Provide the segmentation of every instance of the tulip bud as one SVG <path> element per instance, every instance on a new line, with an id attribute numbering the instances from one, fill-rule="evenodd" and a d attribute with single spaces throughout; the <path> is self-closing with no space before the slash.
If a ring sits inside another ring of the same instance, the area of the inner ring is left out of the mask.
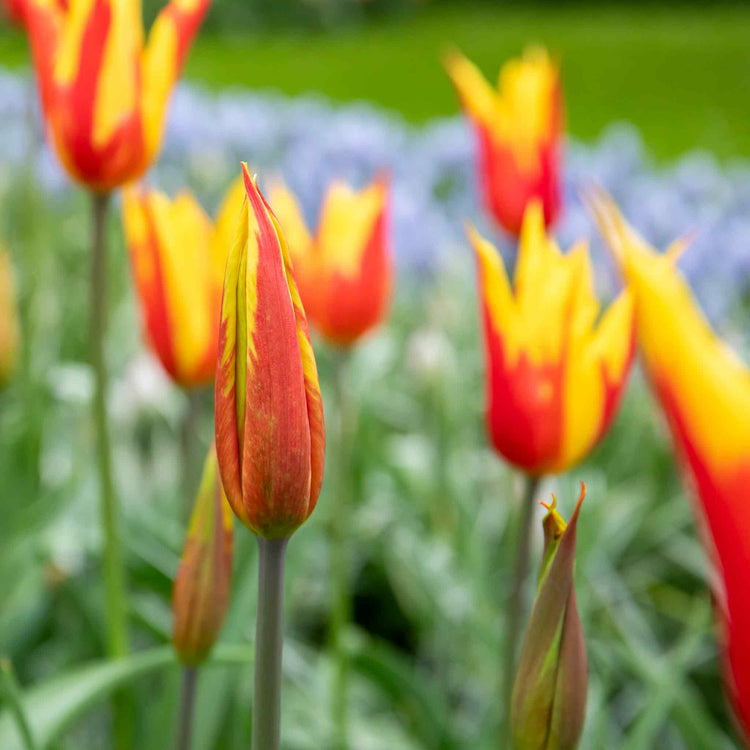
<path id="1" fill-rule="evenodd" d="M 581 494 L 568 526 L 557 512 L 554 498 L 544 519 L 545 547 L 536 600 L 525 635 L 512 695 L 511 725 L 514 750 L 573 750 L 577 745 L 584 725 L 588 683 L 587 660 L 582 629 L 576 603 L 573 578 L 577 519 L 586 492 L 582 482 Z"/>
<path id="2" fill-rule="evenodd" d="M 215 449 L 213 445 L 206 459 L 202 478 L 191 519 L 184 550 L 175 581 L 173 596 L 173 613 L 174 621 L 173 644 L 183 664 L 194 665 L 204 660 L 213 646 L 222 626 L 229 604 L 232 567 L 232 514 L 221 485 Z"/>
<path id="3" fill-rule="evenodd" d="M 225 491 L 236 516 L 253 532 L 265 538 L 287 538 L 314 511 L 322 481 L 325 447 L 324 420 L 316 365 L 305 314 L 294 277 L 285 237 L 276 219 L 243 162 L 245 196 L 235 240 L 229 256 L 225 276 L 215 388 L 215 419 L 217 454 Z"/>
<path id="4" fill-rule="evenodd" d="M 8 256 L 0 246 L 0 387 L 6 385 L 10 378 L 17 358 L 19 332 L 18 327 L 15 293 L 11 264 Z"/>

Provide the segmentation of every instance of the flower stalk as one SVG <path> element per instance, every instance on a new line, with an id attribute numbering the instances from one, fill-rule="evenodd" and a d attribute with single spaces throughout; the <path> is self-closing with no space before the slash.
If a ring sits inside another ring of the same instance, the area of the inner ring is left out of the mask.
<path id="1" fill-rule="evenodd" d="M 92 223 L 90 332 L 91 358 L 95 379 L 93 410 L 100 490 L 100 504 L 103 533 L 104 581 L 107 617 L 107 653 L 112 659 L 127 655 L 128 645 L 125 582 L 121 544 L 120 513 L 113 483 L 107 407 L 107 377 L 105 355 L 107 264 L 106 228 L 111 195 L 107 192 L 92 192 Z M 121 693 L 115 699 L 115 730 L 119 747 L 127 746 L 128 727 L 127 704 Z"/>
<path id="2" fill-rule="evenodd" d="M 198 673 L 196 666 L 187 666 L 183 666 L 179 709 L 178 730 L 175 746 L 176 750 L 190 750 L 192 739 L 192 729 Z"/>
<path id="3" fill-rule="evenodd" d="M 338 459 L 335 489 L 332 500 L 329 528 L 330 559 L 332 582 L 332 596 L 333 602 L 329 636 L 331 652 L 333 656 L 333 669 L 331 693 L 331 717 L 333 732 L 333 747 L 339 750 L 347 747 L 348 679 L 348 660 L 346 651 L 345 634 L 352 615 L 351 594 L 349 588 L 349 572 L 346 538 L 348 526 L 348 510 L 351 499 L 351 464 L 349 450 L 353 429 L 353 413 L 349 399 L 346 378 L 349 350 L 343 350 L 337 353 L 334 376 L 334 391 L 335 407 L 338 419 L 337 440 Z"/>
<path id="4" fill-rule="evenodd" d="M 252 727 L 252 750 L 275 750 L 279 748 L 280 738 L 281 676 L 283 637 L 283 606 L 285 554 L 288 538 L 267 539 L 259 536 L 259 571 L 258 604 L 256 625 L 255 661 Z"/>

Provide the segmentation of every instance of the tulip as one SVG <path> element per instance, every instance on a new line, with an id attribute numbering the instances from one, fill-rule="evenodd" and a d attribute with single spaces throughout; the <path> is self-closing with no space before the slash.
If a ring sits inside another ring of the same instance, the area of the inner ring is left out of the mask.
<path id="1" fill-rule="evenodd" d="M 501 68 L 497 92 L 493 89 L 473 63 L 456 51 L 447 57 L 446 66 L 465 111 L 476 131 L 481 192 L 488 210 L 502 227 L 513 234 L 519 234 L 527 205 L 535 198 L 543 206 L 545 222 L 549 226 L 559 214 L 561 199 L 560 172 L 562 130 L 564 126 L 563 104 L 558 69 L 543 49 L 530 47 L 520 58 L 509 61 Z"/>
<path id="2" fill-rule="evenodd" d="M 169 97 L 178 77 L 191 43 L 211 0 L 172 0 L 159 14 L 145 42 L 140 0 L 69 0 L 68 4 L 47 0 L 24 0 L 24 13 L 46 121 L 58 157 L 72 178 L 95 191 L 107 191 L 140 176 L 149 166 L 160 149 Z"/>
<path id="3" fill-rule="evenodd" d="M 270 538 L 288 537 L 313 512 L 322 484 L 325 439 L 322 405 L 316 366 L 305 315 L 294 278 L 287 244 L 278 222 L 243 163 L 246 197 L 240 214 L 239 226 L 227 264 L 221 313 L 219 354 L 216 372 L 216 440 L 221 473 L 230 504 L 241 522 L 257 535 Z"/>
<path id="4" fill-rule="evenodd" d="M 543 522 L 545 546 L 536 599 L 526 631 L 513 690 L 511 712 L 512 742 L 514 750 L 575 750 L 584 725 L 588 683 L 587 659 L 582 628 L 577 608 L 574 585 L 574 567 L 577 522 L 580 508 L 585 496 L 585 486 L 582 482 L 581 495 L 568 525 L 557 512 L 555 495 Z"/>
<path id="5" fill-rule="evenodd" d="M 343 182 L 333 182 L 326 193 L 315 236 L 308 230 L 294 195 L 282 184 L 277 184 L 269 194 L 271 203 L 287 238 L 301 297 L 310 322 L 326 339 L 338 345 L 349 346 L 380 323 L 387 311 L 391 290 L 392 266 L 387 237 L 387 217 L 388 183 L 382 177 L 360 191 L 355 191 Z"/>
<path id="6" fill-rule="evenodd" d="M 679 459 L 699 499 L 698 514 L 710 533 L 704 536 L 721 581 L 717 599 L 721 605 L 727 689 L 747 737 L 750 741 L 750 601 L 747 596 L 746 572 L 750 566 L 750 514 L 748 510 L 748 488 L 750 484 L 750 371 L 712 331 L 675 264 L 686 243 L 677 241 L 664 255 L 656 252 L 626 224 L 613 201 L 603 191 L 591 196 L 591 206 L 634 294 L 639 346 L 648 377 L 666 418 Z"/>
<path id="7" fill-rule="evenodd" d="M 0 245 L 0 387 L 6 385 L 10 379 L 17 359 L 19 342 L 19 329 L 17 316 L 15 290 L 12 269 L 9 257 Z"/>
<path id="8" fill-rule="evenodd" d="M 478 258 L 482 318 L 484 325 L 488 397 L 487 418 L 493 445 L 507 460 L 532 476 L 563 471 L 581 460 L 605 434 L 616 413 L 630 369 L 634 348 L 633 303 L 630 291 L 622 292 L 597 322 L 601 307 L 594 293 L 590 261 L 585 243 L 579 243 L 568 254 L 562 254 L 554 241 L 546 236 L 540 203 L 534 200 L 527 209 L 521 236 L 514 283 L 511 288 L 502 260 L 493 246 L 470 228 L 469 233 Z"/>
<path id="9" fill-rule="evenodd" d="M 194 667 L 206 658 L 218 636 L 229 605 L 232 564 L 232 512 L 224 494 L 218 469 L 215 449 L 213 445 L 204 464 L 203 474 L 191 518 L 185 546 L 174 584 L 173 603 L 174 621 L 173 644 L 182 663 Z"/>
<path id="10" fill-rule="evenodd" d="M 285 234 L 243 162 L 245 196 L 225 275 L 215 387 L 215 421 L 217 454 L 224 487 L 235 514 L 259 539 L 259 587 L 255 650 L 255 679 L 252 750 L 274 750 L 279 747 L 283 608 L 283 579 L 285 548 L 289 537 L 312 513 L 321 488 L 325 449 L 324 419 L 316 365 L 302 302 L 296 285 Z"/>
<path id="11" fill-rule="evenodd" d="M 215 226 L 191 194 L 184 192 L 171 202 L 162 192 L 139 186 L 127 186 L 123 196 L 123 220 L 128 248 L 148 339 L 164 368 L 174 381 L 184 387 L 203 385 L 213 380 L 218 349 L 218 327 L 225 266 L 230 244 L 226 238 L 228 220 L 236 225 L 241 206 L 241 185 L 237 182 L 227 193 Z"/>

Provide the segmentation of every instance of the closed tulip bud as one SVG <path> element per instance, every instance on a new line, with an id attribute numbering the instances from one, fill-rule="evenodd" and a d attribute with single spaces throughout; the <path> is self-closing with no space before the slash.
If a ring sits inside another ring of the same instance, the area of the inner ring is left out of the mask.
<path id="1" fill-rule="evenodd" d="M 211 0 L 173 0 L 158 14 L 146 41 L 142 21 L 141 0 L 70 0 L 66 3 L 49 0 L 24 0 L 24 12 L 46 123 L 58 157 L 72 178 L 94 190 L 106 191 L 137 178 L 150 166 L 160 148 L 168 102 L 193 38 Z"/>
<path id="2" fill-rule="evenodd" d="M 532 200 L 538 200 L 542 206 L 546 225 L 552 224 L 559 212 L 561 200 L 560 169 L 563 128 L 563 104 L 558 69 L 543 49 L 531 48 L 520 58 L 506 63 L 501 69 L 497 90 L 493 89 L 475 65 L 458 52 L 448 55 L 446 67 L 460 98 L 464 110 L 471 120 L 477 134 L 480 186 L 486 207 L 503 228 L 514 234 L 519 234 L 527 205 Z"/>
<path id="3" fill-rule="evenodd" d="M 205 463 L 203 474 L 190 523 L 185 546 L 175 581 L 173 596 L 173 613 L 174 621 L 173 644 L 181 661 L 188 665 L 196 665 L 205 659 L 218 637 L 229 605 L 232 568 L 232 513 L 222 488 L 214 446 L 212 446 Z"/>
<path id="4" fill-rule="evenodd" d="M 225 276 L 215 388 L 216 445 L 223 483 L 232 509 L 245 526 L 263 538 L 286 538 L 313 512 L 322 484 L 325 447 L 324 420 L 317 370 L 304 310 L 295 281 L 284 232 L 243 163 L 243 175 L 246 194 Z"/>
<path id="5" fill-rule="evenodd" d="M 513 746 L 515 750 L 573 750 L 577 745 L 584 725 L 588 684 L 587 660 L 583 633 L 576 603 L 574 584 L 574 563 L 578 514 L 585 495 L 584 484 L 569 525 L 557 514 L 555 497 L 544 520 L 545 548 L 536 599 L 525 635 L 512 695 L 511 718 Z"/>
<path id="6" fill-rule="evenodd" d="M 470 229 L 470 236 L 478 257 L 481 315 L 483 319 L 488 399 L 487 414 L 489 430 L 494 446 L 504 458 L 533 476 L 565 470 L 583 458 L 605 434 L 615 416 L 630 370 L 634 349 L 633 301 L 629 290 L 622 293 L 599 319 L 600 306 L 594 292 L 591 266 L 585 242 L 564 255 L 546 234 L 540 204 L 534 200 L 526 212 L 512 287 L 499 254 L 491 244 Z"/>
<path id="7" fill-rule="evenodd" d="M 634 294 L 639 346 L 647 374 L 665 416 L 681 463 L 699 500 L 698 513 L 710 533 L 700 535 L 707 542 L 709 556 L 717 567 L 719 588 L 716 593 L 723 630 L 726 687 L 747 737 L 750 742 L 750 600 L 747 595 L 747 572 L 750 567 L 750 517 L 747 512 L 750 482 L 750 370 L 712 331 L 675 264 L 686 243 L 676 242 L 663 254 L 658 253 L 627 225 L 611 198 L 602 191 L 589 197 L 603 232 L 615 254 Z"/>
<path id="8" fill-rule="evenodd" d="M 333 182 L 325 195 L 315 236 L 308 230 L 294 195 L 283 184 L 277 184 L 270 193 L 270 202 L 287 237 L 300 294 L 308 319 L 324 338 L 335 344 L 348 346 L 379 324 L 387 312 L 392 285 L 392 263 L 388 242 L 387 219 L 388 182 L 382 177 L 361 191 L 355 191 L 343 182 Z"/>
<path id="9" fill-rule="evenodd" d="M 123 195 L 123 220 L 126 239 L 147 337 L 164 368 L 174 381 L 184 387 L 203 385 L 213 380 L 218 349 L 218 329 L 224 273 L 229 247 L 226 238 L 226 224 L 230 216 L 235 225 L 241 206 L 240 184 L 235 184 L 228 192 L 215 227 L 192 195 L 184 191 L 172 201 L 161 192 L 139 186 L 128 186 Z"/>
<path id="10" fill-rule="evenodd" d="M 19 334 L 13 274 L 9 256 L 0 245 L 0 387 L 6 385 L 12 374 L 17 359 L 19 342 Z"/>

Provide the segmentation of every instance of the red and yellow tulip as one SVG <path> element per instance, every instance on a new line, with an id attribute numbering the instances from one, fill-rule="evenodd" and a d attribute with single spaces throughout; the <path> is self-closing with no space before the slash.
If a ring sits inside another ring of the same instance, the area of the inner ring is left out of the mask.
<path id="1" fill-rule="evenodd" d="M 700 500 L 700 513 L 710 531 L 710 550 L 724 585 L 720 597 L 726 645 L 728 689 L 748 738 L 750 734 L 750 600 L 747 595 L 747 571 L 750 567 L 750 388 L 750 371 L 712 331 L 674 263 L 685 245 L 678 241 L 665 254 L 658 254 L 626 224 L 613 201 L 601 191 L 590 198 L 599 223 L 619 261 L 634 296 L 640 351 L 655 393 L 661 405 L 681 461 Z"/>
<path id="2" fill-rule="evenodd" d="M 388 182 L 384 179 L 379 179 L 361 191 L 355 191 L 343 182 L 334 182 L 329 188 L 324 200 L 316 234 L 312 237 L 306 225 L 294 195 L 282 184 L 277 184 L 268 195 L 287 238 L 301 297 L 310 322 L 327 340 L 340 345 L 350 345 L 379 323 L 387 312 L 391 291 L 392 263 L 388 245 L 387 222 Z"/>
<path id="3" fill-rule="evenodd" d="M 12 268 L 9 256 L 0 245 L 0 387 L 4 386 L 10 379 L 17 359 L 19 342 L 19 330 L 17 314 L 15 288 Z"/>
<path id="4" fill-rule="evenodd" d="M 555 495 L 543 522 L 545 543 L 536 599 L 525 635 L 512 695 L 511 720 L 514 750 L 575 750 L 584 726 L 588 686 L 587 658 L 583 633 L 576 602 L 574 579 L 577 521 L 586 490 L 582 483 L 581 493 L 569 524 L 557 513 Z"/>
<path id="5" fill-rule="evenodd" d="M 581 242 L 567 254 L 562 254 L 554 241 L 546 235 L 541 205 L 534 200 L 526 211 L 512 288 L 500 256 L 494 247 L 470 228 L 470 236 L 477 254 L 486 361 L 488 399 L 487 414 L 489 429 L 495 448 L 509 461 L 532 475 L 563 471 L 583 458 L 607 431 L 617 410 L 633 358 L 634 343 L 633 302 L 629 291 L 623 292 L 599 319 L 600 306 L 594 292 L 590 261 L 586 244 Z"/>
<path id="6" fill-rule="evenodd" d="M 291 259 L 283 230 L 243 163 L 245 196 L 225 275 L 215 387 L 215 419 L 217 451 L 223 483 L 231 506 L 242 523 L 260 537 L 279 538 L 287 537 L 309 517 L 316 504 L 322 482 L 325 448 L 324 418 L 316 365 L 305 314 L 292 270 Z"/>
<path id="7" fill-rule="evenodd" d="M 160 149 L 168 102 L 193 38 L 211 0 L 172 0 L 159 14 L 145 41 L 140 0 L 69 0 L 68 4 L 53 0 L 24 0 L 24 13 L 46 121 L 58 157 L 71 176 L 93 190 L 105 191 L 137 178 L 147 169 Z"/>
<path id="8" fill-rule="evenodd" d="M 190 522 L 184 550 L 175 580 L 173 596 L 173 644 L 183 664 L 194 665 L 203 661 L 216 641 L 229 606 L 232 569 L 233 526 L 232 513 L 222 488 L 214 445 L 212 446 L 206 460 L 200 485 Z"/>
<path id="9" fill-rule="evenodd" d="M 507 62 L 500 71 L 498 87 L 495 91 L 474 64 L 458 52 L 448 55 L 446 67 L 460 98 L 464 110 L 473 123 L 477 135 L 480 187 L 487 209 L 506 230 L 514 234 L 519 234 L 527 204 L 535 198 L 543 207 L 546 225 L 550 225 L 558 215 L 561 201 L 560 170 L 563 123 L 563 103 L 558 68 L 542 48 L 530 48 L 519 58 Z"/>
<path id="10" fill-rule="evenodd" d="M 185 387 L 205 384 L 213 380 L 218 349 L 218 326 L 225 267 L 234 227 L 239 217 L 244 190 L 240 180 L 228 191 L 214 225 L 191 194 L 183 192 L 172 201 L 161 192 L 141 186 L 127 186 L 123 196 L 123 220 L 128 248 L 148 339 L 166 371 L 175 382 Z"/>

